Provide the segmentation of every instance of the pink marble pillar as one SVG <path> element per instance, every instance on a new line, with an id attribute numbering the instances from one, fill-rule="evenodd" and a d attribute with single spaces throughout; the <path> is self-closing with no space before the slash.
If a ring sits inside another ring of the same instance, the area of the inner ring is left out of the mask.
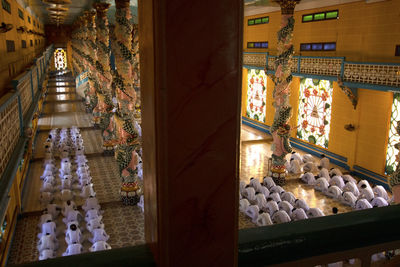
<path id="1" fill-rule="evenodd" d="M 238 212 L 238 174 L 240 131 L 240 106 L 241 100 L 243 1 L 219 0 L 187 1 L 148 0 L 139 2 L 139 30 L 142 114 L 145 211 L 145 230 L 146 242 L 151 246 L 159 266 L 237 266 Z"/>

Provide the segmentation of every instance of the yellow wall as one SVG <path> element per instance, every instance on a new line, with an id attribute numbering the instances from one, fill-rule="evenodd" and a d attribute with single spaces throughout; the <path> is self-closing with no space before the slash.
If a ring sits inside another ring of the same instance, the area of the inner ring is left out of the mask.
<path id="1" fill-rule="evenodd" d="M 29 65 L 31 65 L 32 61 L 38 54 L 42 52 L 45 44 L 44 37 L 32 34 L 24 33 L 18 33 L 16 29 L 21 26 L 24 26 L 37 32 L 44 33 L 44 28 L 42 22 L 39 29 L 38 24 L 39 20 L 30 14 L 14 0 L 8 0 L 11 5 L 11 15 L 0 6 L 0 23 L 2 22 L 13 25 L 13 29 L 5 33 L 0 33 L 0 56 L 1 60 L 0 69 L 0 97 L 6 92 L 11 80 L 21 72 Z M 15 43 L 15 52 L 7 52 L 6 47 L 6 40 L 13 40 Z M 18 8 L 24 12 L 24 21 L 18 15 Z M 21 40 L 26 40 L 27 48 L 22 48 Z M 31 16 L 31 23 L 28 23 L 28 16 Z M 30 40 L 33 40 L 33 47 L 30 46 Z M 36 26 L 33 26 L 33 20 L 36 20 Z M 37 45 L 35 45 L 35 38 L 37 41 Z M 40 44 L 38 43 L 40 39 Z"/>
<path id="2" fill-rule="evenodd" d="M 400 58 L 394 56 L 395 52 L 395 45 L 400 44 L 400 19 L 399 15 L 400 5 L 400 1 L 396 0 L 390 0 L 381 2 L 368 4 L 364 1 L 326 7 L 295 12 L 294 16 L 296 21 L 294 29 L 293 41 L 296 54 L 300 53 L 300 43 L 325 42 L 336 42 L 337 47 L 336 51 L 328 52 L 306 52 L 302 51 L 301 55 L 324 56 L 345 56 L 347 61 L 382 62 L 399 62 Z M 258 51 L 269 52 L 274 55 L 276 54 L 277 38 L 276 33 L 279 29 L 280 25 L 280 12 L 273 12 L 258 15 L 245 17 L 244 24 L 244 42 L 243 46 L 245 51 L 260 52 Z M 305 23 L 301 23 L 302 15 L 323 11 L 335 10 L 339 9 L 339 19 Z M 269 49 L 247 49 L 247 42 L 252 42 L 255 41 L 269 41 Z M 247 26 L 247 20 L 251 18 L 261 17 L 263 16 L 269 16 L 269 23 L 251 26 Z"/>

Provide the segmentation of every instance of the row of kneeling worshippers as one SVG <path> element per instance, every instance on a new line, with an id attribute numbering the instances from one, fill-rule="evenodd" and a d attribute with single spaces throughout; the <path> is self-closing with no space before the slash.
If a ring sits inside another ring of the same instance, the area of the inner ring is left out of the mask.
<path id="1" fill-rule="evenodd" d="M 90 172 L 84 152 L 83 142 L 78 128 L 74 127 L 70 129 L 65 128 L 61 130 L 53 129 L 45 143 L 46 149 L 46 156 L 44 164 L 44 172 L 41 178 L 43 182 L 41 190 L 41 203 L 46 207 L 38 225 L 42 232 L 38 234 L 39 241 L 37 247 L 39 251 L 39 259 L 42 260 L 55 257 L 59 244 L 57 237 L 62 231 L 63 225 L 56 225 L 60 211 L 64 217 L 62 221 L 65 225 L 65 240 L 67 244 L 66 250 L 62 256 L 78 254 L 83 252 L 83 248 L 82 243 L 85 239 L 80 227 L 83 216 L 78 210 L 73 199 L 79 194 L 86 202 L 82 207 L 85 212 L 85 218 L 87 231 L 93 236 L 86 239 L 93 243 L 89 251 L 98 251 L 112 248 L 106 242 L 109 238 L 105 231 L 100 208 L 91 180 Z M 59 179 L 56 179 L 57 175 L 56 160 L 54 157 L 54 148 L 57 143 L 62 152 L 58 154 L 61 161 L 58 175 Z M 62 207 L 53 202 L 56 200 L 61 201 Z M 75 161 L 71 161 L 70 155 L 75 155 Z M 74 193 L 78 190 L 82 191 L 80 194 Z"/>
<path id="2" fill-rule="evenodd" d="M 367 180 L 362 180 L 358 181 L 348 174 L 343 175 L 338 169 L 333 169 L 329 172 L 326 168 L 322 168 L 317 176 L 310 172 L 303 173 L 300 178 L 303 182 L 314 187 L 314 189 L 321 192 L 327 196 L 335 199 L 346 205 L 350 206 L 354 209 L 359 210 L 378 207 L 388 206 L 391 201 L 389 198 L 388 194 L 384 187 L 380 185 L 371 186 Z"/>
<path id="3" fill-rule="evenodd" d="M 304 200 L 296 198 L 292 192 L 285 191 L 281 186 L 276 185 L 271 177 L 265 177 L 262 185 L 258 179 L 251 178 L 248 185 L 243 181 L 240 182 L 239 200 L 239 210 L 251 218 L 252 222 L 260 226 L 270 225 L 276 223 L 282 223 L 324 216 L 324 214 L 319 208 L 310 208 Z"/>
<path id="4" fill-rule="evenodd" d="M 306 154 L 302 156 L 300 153 L 293 151 L 290 155 L 290 161 L 285 162 L 285 166 L 286 170 L 290 173 L 296 174 L 300 174 L 304 172 L 315 172 L 320 168 L 330 169 L 330 160 L 323 154 L 322 153 L 321 158 L 319 161 L 319 165 L 317 165 L 317 159 L 313 156 L 310 154 Z"/>

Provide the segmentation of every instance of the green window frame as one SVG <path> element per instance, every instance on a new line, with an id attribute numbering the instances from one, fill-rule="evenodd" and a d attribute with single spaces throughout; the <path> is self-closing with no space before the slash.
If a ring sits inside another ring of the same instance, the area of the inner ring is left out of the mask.
<path id="1" fill-rule="evenodd" d="M 339 10 L 332 10 L 330 11 L 319 12 L 308 14 L 306 14 L 302 16 L 302 21 L 303 23 L 310 22 L 322 21 L 327 20 L 338 19 L 339 17 Z"/>
<path id="2" fill-rule="evenodd" d="M 250 19 L 248 19 L 248 26 L 252 26 L 256 25 L 265 24 L 269 23 L 269 16 L 263 16 L 265 17 L 261 17 Z"/>
<path id="3" fill-rule="evenodd" d="M 6 0 L 2 0 L 2 8 L 8 12 L 10 15 L 11 13 L 11 4 Z"/>
<path id="4" fill-rule="evenodd" d="M 18 8 L 18 15 L 23 21 L 24 19 L 24 14 L 22 10 Z"/>

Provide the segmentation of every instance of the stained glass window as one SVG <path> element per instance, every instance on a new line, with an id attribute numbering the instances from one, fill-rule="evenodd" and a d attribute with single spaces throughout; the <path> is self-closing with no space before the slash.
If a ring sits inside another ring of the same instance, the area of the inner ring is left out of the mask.
<path id="1" fill-rule="evenodd" d="M 55 68 L 58 70 L 65 70 L 67 67 L 67 63 L 66 54 L 65 50 L 61 48 L 57 48 L 54 53 L 55 64 Z"/>
<path id="2" fill-rule="evenodd" d="M 398 150 L 395 148 L 395 144 L 399 142 L 400 142 L 400 140 L 399 135 L 398 135 L 396 130 L 397 122 L 400 121 L 400 110 L 399 112 L 400 104 L 400 94 L 395 92 L 392 107 L 392 112 L 391 116 L 389 133 L 386 160 L 385 173 L 388 175 L 392 174 L 395 170 L 396 162 L 396 155 L 398 154 Z"/>
<path id="3" fill-rule="evenodd" d="M 247 106 L 246 115 L 249 118 L 261 122 L 265 123 L 266 107 L 266 93 L 267 77 L 264 70 L 253 69 L 249 69 L 248 72 Z"/>
<path id="4" fill-rule="evenodd" d="M 298 124 L 297 137 L 312 144 L 328 148 L 330 127 L 333 86 L 332 82 L 328 80 L 322 80 L 306 78 L 302 78 L 300 84 Z"/>

